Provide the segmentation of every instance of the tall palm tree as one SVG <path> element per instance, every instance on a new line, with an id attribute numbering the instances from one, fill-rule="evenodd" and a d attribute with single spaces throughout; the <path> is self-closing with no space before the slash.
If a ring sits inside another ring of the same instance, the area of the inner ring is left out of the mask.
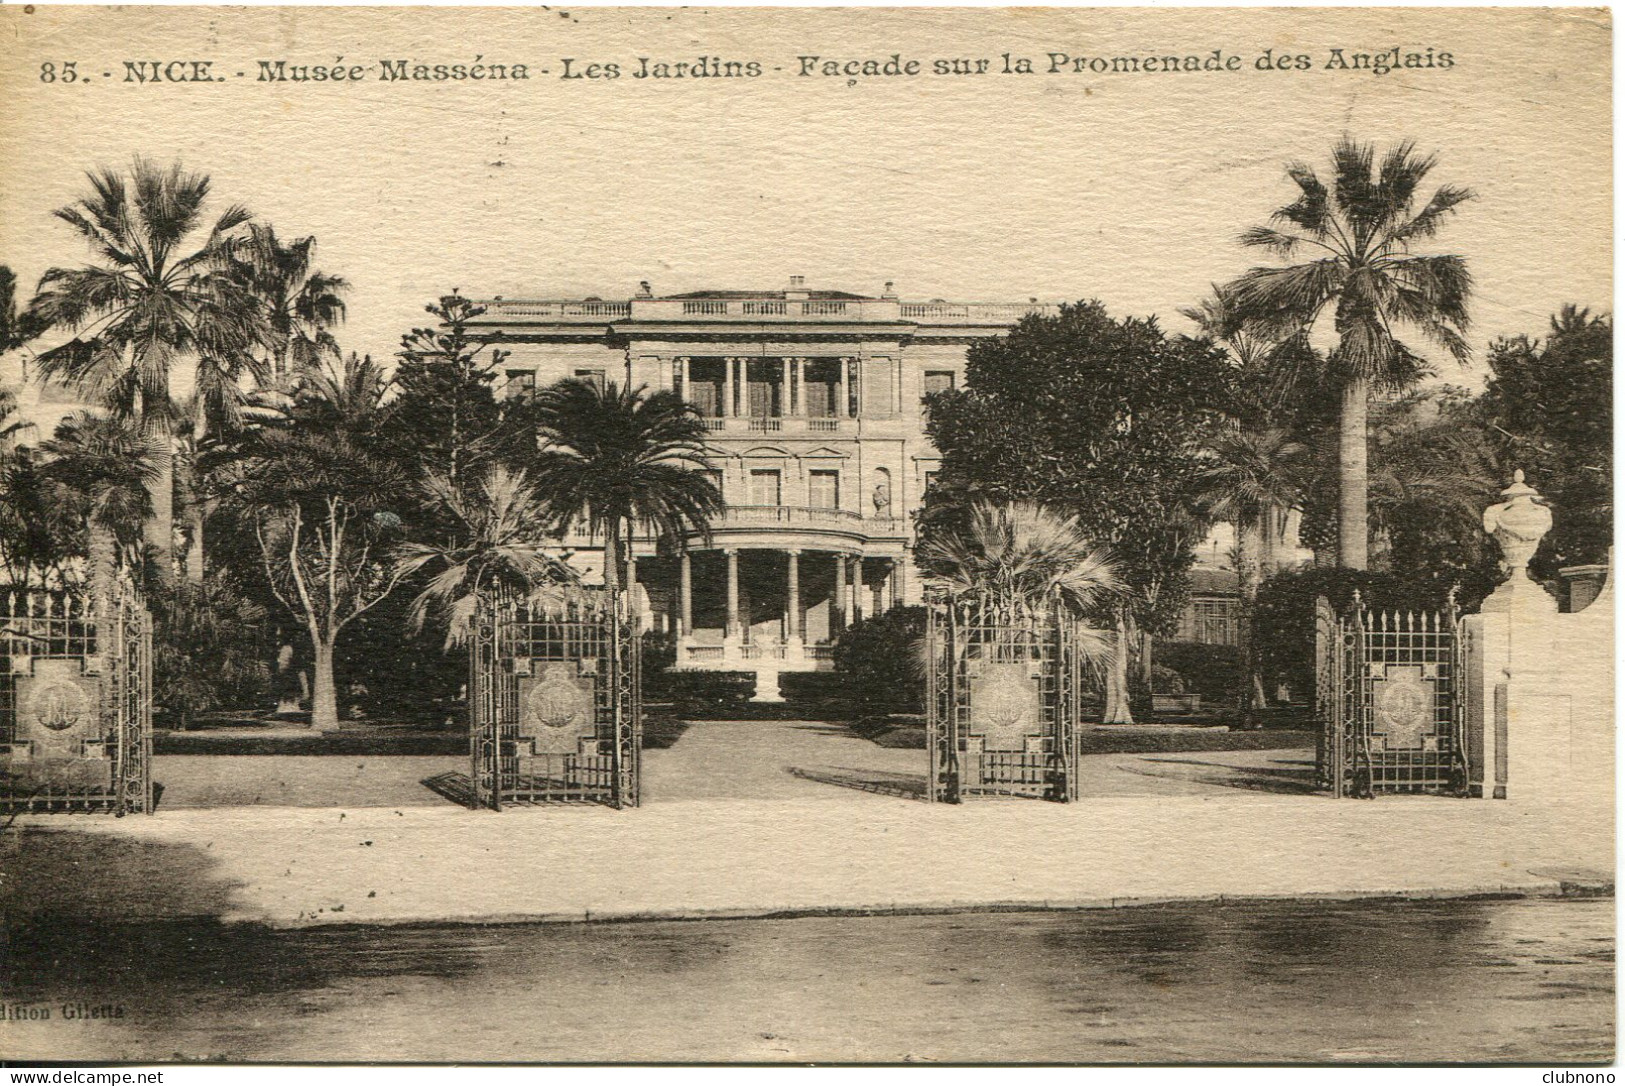
<path id="1" fill-rule="evenodd" d="M 1311 456 L 1310 450 L 1280 428 L 1246 429 L 1239 427 L 1216 434 L 1209 444 L 1210 462 L 1200 478 L 1204 493 L 1204 511 L 1213 518 L 1236 526 L 1238 576 L 1242 611 L 1239 626 L 1245 674 L 1240 704 L 1243 725 L 1254 726 L 1265 700 L 1262 676 L 1252 638 L 1252 619 L 1261 583 L 1275 565 L 1274 546 L 1280 535 L 1277 517 L 1298 505 Z"/>
<path id="2" fill-rule="evenodd" d="M 1275 225 L 1255 227 L 1242 235 L 1242 242 L 1290 260 L 1303 256 L 1302 262 L 1275 267 L 1254 267 L 1224 289 L 1240 316 L 1277 342 L 1309 337 L 1329 313 L 1337 345 L 1325 355 L 1321 379 L 1340 390 L 1338 518 L 1338 562 L 1345 568 L 1364 569 L 1367 563 L 1367 411 L 1371 389 L 1404 389 L 1429 371 L 1425 360 L 1397 337 L 1396 327 L 1411 328 L 1461 362 L 1467 358 L 1468 303 L 1473 282 L 1464 260 L 1456 255 L 1424 255 L 1411 252 L 1414 244 L 1433 238 L 1446 219 L 1474 194 L 1463 186 L 1441 185 L 1418 211 L 1418 190 L 1437 162 L 1432 155 L 1419 155 L 1411 142 L 1400 143 L 1378 159 L 1372 146 L 1343 137 L 1333 149 L 1330 186 L 1308 166 L 1294 163 L 1287 172 L 1299 190 L 1296 201 L 1274 212 Z"/>
<path id="3" fill-rule="evenodd" d="M 270 224 L 249 224 L 247 235 L 233 246 L 234 271 L 262 303 L 269 332 L 265 343 L 269 356 L 269 379 L 280 384 L 303 371 L 317 369 L 322 358 L 339 350 L 331 331 L 346 318 L 346 305 L 342 297 L 350 285 L 343 277 L 325 274 L 313 267 L 317 239 L 308 236 L 283 244 Z"/>
<path id="4" fill-rule="evenodd" d="M 457 527 L 455 543 L 406 542 L 397 549 L 399 570 L 404 577 L 433 566 L 439 569 L 411 606 L 410 617 L 414 630 L 422 630 L 433 613 L 445 623 L 447 649 L 465 642 L 471 631 L 477 603 L 482 594 L 496 589 L 521 598 L 533 597 L 540 587 L 573 584 L 577 575 L 567 564 L 548 555 L 542 542 L 550 512 L 524 474 L 497 464 L 486 469 L 472 484 L 454 485 L 447 474 L 433 473 L 422 482 L 424 501 L 451 518 Z"/>
<path id="5" fill-rule="evenodd" d="M 159 556 L 160 576 L 167 578 L 173 554 L 173 467 L 169 447 L 174 417 L 170 383 L 176 367 L 189 362 L 202 367 L 246 356 L 265 335 L 264 316 L 246 287 L 227 272 L 234 234 L 251 217 L 246 209 L 232 205 L 197 239 L 211 183 L 205 175 L 186 173 L 178 163 L 165 168 L 137 156 L 127 177 L 105 168 L 87 175 L 92 191 L 54 214 L 82 235 L 95 261 L 78 268 L 50 268 L 43 276 L 28 315 L 41 326 L 71 331 L 73 338 L 37 356 L 41 376 L 65 382 L 95 397 L 118 417 L 135 419 L 159 440 L 159 473 L 152 487 L 153 515 L 147 523 L 147 536 Z"/>
<path id="6" fill-rule="evenodd" d="M 529 474 L 553 509 L 553 529 L 563 531 L 580 522 L 605 541 L 605 584 L 613 591 L 625 583 L 625 565 L 633 525 L 650 526 L 667 539 L 682 540 L 688 532 L 706 530 L 710 521 L 725 506 L 721 495 L 704 470 L 708 465 L 705 426 L 697 410 L 674 392 L 624 388 L 614 384 L 575 379 L 559 382 L 538 393 L 534 406 L 540 449 Z"/>

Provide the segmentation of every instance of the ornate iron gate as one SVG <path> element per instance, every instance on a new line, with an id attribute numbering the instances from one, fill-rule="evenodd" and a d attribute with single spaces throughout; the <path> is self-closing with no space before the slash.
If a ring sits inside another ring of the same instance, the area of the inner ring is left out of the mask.
<path id="1" fill-rule="evenodd" d="M 152 623 L 136 588 L 120 578 L 101 616 L 95 614 L 89 594 L 66 590 L 0 589 L 0 812 L 112 811 L 117 814 L 153 811 L 151 683 Z"/>
<path id="2" fill-rule="evenodd" d="M 1463 673 L 1461 622 L 1453 604 L 1438 612 L 1371 612 L 1364 608 L 1357 593 L 1347 615 L 1338 616 L 1323 597 L 1316 603 L 1316 649 L 1317 781 L 1337 796 L 1370 797 L 1380 792 L 1466 795 L 1468 776 L 1465 736 L 1465 706 L 1458 683 Z"/>
<path id="3" fill-rule="evenodd" d="M 471 806 L 499 810 L 506 805 L 588 801 L 619 807 L 638 806 L 641 750 L 640 638 L 633 618 L 624 613 L 622 596 L 598 590 L 552 609 L 511 600 L 481 599 L 471 649 Z"/>
<path id="4" fill-rule="evenodd" d="M 1077 798 L 1078 738 L 1082 670 L 1077 621 L 1059 610 L 1003 616 L 985 597 L 966 598 L 938 595 L 928 601 L 926 651 L 928 663 L 927 724 L 929 764 L 928 798 L 934 802 L 958 802 L 966 795 L 1022 795 L 1066 802 Z"/>

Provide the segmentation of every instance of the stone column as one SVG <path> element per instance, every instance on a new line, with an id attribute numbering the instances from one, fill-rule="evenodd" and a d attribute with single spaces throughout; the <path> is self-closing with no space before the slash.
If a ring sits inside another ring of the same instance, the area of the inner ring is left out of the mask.
<path id="1" fill-rule="evenodd" d="M 850 417 L 849 412 L 848 374 L 849 359 L 842 358 L 838 360 L 839 379 L 838 400 L 837 404 L 836 417 L 841 418 Z"/>
<path id="2" fill-rule="evenodd" d="M 805 376 L 806 358 L 794 358 L 795 392 L 795 415 L 804 417 L 807 413 L 807 403 L 805 395 Z"/>
<path id="3" fill-rule="evenodd" d="M 781 361 L 781 379 L 778 409 L 779 417 L 788 417 L 793 413 L 791 409 L 791 360 L 784 357 Z"/>
<path id="4" fill-rule="evenodd" d="M 786 639 L 788 656 L 788 646 L 793 644 L 799 648 L 802 638 L 802 629 L 800 607 L 799 564 L 799 550 L 791 549 L 786 552 L 787 560 Z"/>
<path id="5" fill-rule="evenodd" d="M 865 611 L 863 597 L 865 586 L 863 575 L 863 559 L 861 555 L 851 558 L 852 588 L 852 623 L 863 621 Z"/>
<path id="6" fill-rule="evenodd" d="M 677 360 L 679 372 L 678 377 L 681 397 L 686 402 L 692 402 L 691 387 L 690 359 L 686 356 Z"/>
<path id="7" fill-rule="evenodd" d="M 737 548 L 728 548 L 725 552 L 727 564 L 727 610 L 725 632 L 725 640 L 737 641 L 739 637 L 739 584 L 738 580 L 739 558 Z"/>
<path id="8" fill-rule="evenodd" d="M 678 632 L 680 637 L 687 638 L 692 634 L 692 565 L 690 552 L 685 549 L 680 556 L 679 605 L 679 623 Z"/>
<path id="9" fill-rule="evenodd" d="M 906 547 L 904 554 L 893 561 L 892 581 L 893 589 L 892 603 L 894 607 L 903 606 L 906 602 L 906 572 L 910 557 Z"/>
<path id="10" fill-rule="evenodd" d="M 847 581 L 848 569 L 848 556 L 837 553 L 833 556 L 834 564 L 834 605 L 836 613 L 831 624 L 832 629 L 841 629 L 846 627 L 849 614 L 848 589 Z"/>

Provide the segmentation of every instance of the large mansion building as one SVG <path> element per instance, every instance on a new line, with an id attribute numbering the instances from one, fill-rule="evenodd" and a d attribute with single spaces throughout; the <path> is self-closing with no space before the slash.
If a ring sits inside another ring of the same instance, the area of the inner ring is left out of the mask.
<path id="1" fill-rule="evenodd" d="M 676 391 L 697 407 L 710 431 L 710 469 L 728 505 L 705 538 L 696 534 L 685 541 L 642 539 L 634 547 L 636 574 L 648 625 L 674 638 L 679 668 L 771 671 L 828 669 L 833 641 L 848 624 L 897 604 L 919 602 L 921 585 L 912 563 L 912 519 L 941 460 L 926 436 L 922 397 L 961 384 L 969 343 L 1003 333 L 1027 313 L 1055 311 L 1038 303 L 903 301 L 888 288 L 878 296 L 806 288 L 798 276 L 782 291 L 712 290 L 657 297 L 646 286 L 631 300 L 487 300 L 476 330 L 509 352 L 498 373 L 502 394 L 519 398 L 562 378 L 607 380 Z M 602 576 L 601 541 L 577 535 L 566 539 L 571 561 L 592 576 Z"/>

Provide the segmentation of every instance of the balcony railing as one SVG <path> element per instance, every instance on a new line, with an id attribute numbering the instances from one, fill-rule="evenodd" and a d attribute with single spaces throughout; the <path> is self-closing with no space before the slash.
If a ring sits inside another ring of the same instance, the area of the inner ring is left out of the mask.
<path id="1" fill-rule="evenodd" d="M 473 323 L 479 326 L 534 322 L 587 323 L 633 319 L 653 321 L 718 320 L 848 322 L 887 323 L 905 321 L 923 325 L 1011 325 L 1030 313 L 1053 315 L 1058 307 L 1039 303 L 959 302 L 902 302 L 892 299 L 669 299 L 641 298 L 625 301 L 590 298 L 581 300 L 495 299 L 478 301 L 488 311 Z"/>
<path id="2" fill-rule="evenodd" d="M 961 324 L 984 325 L 1011 325 L 1030 314 L 1053 315 L 1058 312 L 1058 306 L 1035 303 L 965 303 L 927 302 L 923 303 L 899 303 L 899 314 L 902 319 L 925 325 L 948 325 Z"/>
<path id="3" fill-rule="evenodd" d="M 710 432 L 744 434 L 800 434 L 807 433 L 826 434 L 855 433 L 859 428 L 859 420 L 854 418 L 783 416 L 766 417 L 706 417 L 702 421 L 705 428 Z"/>
<path id="4" fill-rule="evenodd" d="M 844 509 L 774 505 L 729 505 L 719 520 L 713 523 L 713 528 L 724 528 L 770 526 L 794 526 L 835 529 L 852 532 L 860 531 L 864 519 L 857 512 Z"/>
<path id="5" fill-rule="evenodd" d="M 610 301 L 595 299 L 575 301 L 551 300 L 495 299 L 477 302 L 488 311 L 473 323 L 480 324 L 497 324 L 515 321 L 549 320 L 563 322 L 599 323 L 608 320 L 622 320 L 631 317 L 631 305 L 630 301 Z"/>

